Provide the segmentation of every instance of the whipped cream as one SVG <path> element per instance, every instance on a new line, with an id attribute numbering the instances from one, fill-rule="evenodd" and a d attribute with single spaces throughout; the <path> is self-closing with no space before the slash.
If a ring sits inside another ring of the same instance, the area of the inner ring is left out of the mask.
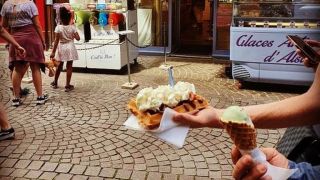
<path id="1" fill-rule="evenodd" d="M 137 106 L 140 111 L 152 110 L 156 111 L 159 110 L 160 106 L 163 104 L 170 107 L 174 107 L 181 101 L 188 100 L 190 95 L 190 93 L 195 93 L 195 86 L 192 84 L 187 82 L 183 82 L 179 81 L 172 89 L 169 85 L 162 85 L 154 89 L 150 87 L 142 89 L 137 95 L 136 100 Z"/>

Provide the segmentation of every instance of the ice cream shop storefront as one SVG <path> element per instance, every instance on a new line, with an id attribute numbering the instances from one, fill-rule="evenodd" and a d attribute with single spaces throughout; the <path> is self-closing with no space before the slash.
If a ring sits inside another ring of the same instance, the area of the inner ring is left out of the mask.
<path id="1" fill-rule="evenodd" d="M 105 9 L 117 7 L 116 8 L 136 10 L 137 16 L 136 24 L 137 26 L 137 46 L 139 46 L 139 53 L 156 54 L 160 54 L 165 52 L 171 55 L 192 56 L 203 56 L 207 57 L 216 56 L 229 56 L 230 27 L 232 14 L 232 1 L 186 0 L 141 0 L 137 1 L 133 0 L 119 0 L 115 1 L 107 0 L 49 0 L 44 1 L 35 0 L 40 12 L 40 20 L 43 26 L 47 43 L 49 47 L 53 40 L 53 31 L 55 24 L 53 17 L 54 13 L 54 4 L 59 3 L 82 4 L 84 9 L 96 10 L 101 11 L 103 7 L 98 4 L 106 4 Z M 92 9 L 94 4 L 96 9 Z"/>

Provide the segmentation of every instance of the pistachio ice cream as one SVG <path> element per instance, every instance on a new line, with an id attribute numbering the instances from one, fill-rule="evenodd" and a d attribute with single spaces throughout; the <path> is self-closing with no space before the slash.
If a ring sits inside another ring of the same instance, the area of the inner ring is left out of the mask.
<path id="1" fill-rule="evenodd" d="M 244 109 L 238 106 L 229 106 L 223 113 L 221 117 L 221 121 L 223 125 L 224 128 L 230 136 L 236 146 L 241 150 L 251 150 L 257 147 L 256 142 L 256 131 L 252 122 L 250 118 L 244 110 Z"/>

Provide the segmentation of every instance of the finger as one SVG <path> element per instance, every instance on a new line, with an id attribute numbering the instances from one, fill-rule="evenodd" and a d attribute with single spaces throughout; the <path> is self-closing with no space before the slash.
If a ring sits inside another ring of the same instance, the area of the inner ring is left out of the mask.
<path id="1" fill-rule="evenodd" d="M 249 173 L 244 176 L 246 177 L 243 177 L 243 180 L 246 180 L 259 179 L 263 177 L 267 170 L 267 169 L 266 165 L 262 164 L 259 164 L 255 166 L 248 172 Z"/>
<path id="2" fill-rule="evenodd" d="M 241 158 L 241 154 L 239 150 L 237 149 L 235 145 L 233 145 L 231 152 L 231 156 L 233 164 L 236 164 L 239 159 Z"/>
<path id="3" fill-rule="evenodd" d="M 313 47 L 320 47 L 320 42 L 315 40 L 313 40 L 307 39 L 309 40 L 304 40 L 306 43 Z"/>
<path id="4" fill-rule="evenodd" d="M 180 113 L 173 116 L 173 120 L 178 123 L 190 126 L 191 127 L 197 128 L 195 127 L 201 127 L 200 125 L 201 123 L 196 118 L 196 116 L 188 114 L 189 113 Z"/>
<path id="5" fill-rule="evenodd" d="M 303 60 L 304 66 L 308 67 L 312 67 L 314 64 L 311 63 L 313 62 L 309 62 L 311 61 L 307 58 L 304 58 Z"/>
<path id="6" fill-rule="evenodd" d="M 196 115 L 199 111 L 200 110 L 194 110 L 190 112 L 187 113 L 191 115 Z"/>
<path id="7" fill-rule="evenodd" d="M 236 179 L 242 179 L 242 177 L 246 174 L 249 169 L 251 169 L 254 164 L 253 160 L 249 155 L 245 155 L 241 157 L 236 164 L 233 171 L 233 177 Z"/>
<path id="8" fill-rule="evenodd" d="M 272 180 L 272 177 L 268 175 L 266 175 L 262 177 L 261 176 L 260 180 Z"/>

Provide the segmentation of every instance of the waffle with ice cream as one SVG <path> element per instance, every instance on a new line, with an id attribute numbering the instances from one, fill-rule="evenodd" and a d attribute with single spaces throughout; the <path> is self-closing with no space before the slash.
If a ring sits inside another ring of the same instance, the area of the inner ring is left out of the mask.
<path id="1" fill-rule="evenodd" d="M 208 107 L 208 102 L 204 98 L 200 96 L 195 93 L 195 88 L 193 84 L 186 82 L 178 82 L 173 88 L 168 85 L 158 86 L 155 90 L 151 87 L 142 89 L 137 95 L 136 98 L 130 100 L 128 104 L 129 109 L 137 118 L 139 122 L 144 128 L 149 129 L 155 129 L 159 127 L 163 112 L 166 107 L 171 108 L 178 112 L 190 112 L 194 110 L 198 110 Z"/>
<path id="2" fill-rule="evenodd" d="M 256 131 L 252 122 L 250 118 L 244 110 L 244 109 L 238 106 L 229 106 L 223 113 L 221 117 L 221 121 L 223 125 L 224 128 L 230 136 L 235 145 L 241 150 L 248 151 L 252 150 L 257 147 L 256 142 Z"/>

